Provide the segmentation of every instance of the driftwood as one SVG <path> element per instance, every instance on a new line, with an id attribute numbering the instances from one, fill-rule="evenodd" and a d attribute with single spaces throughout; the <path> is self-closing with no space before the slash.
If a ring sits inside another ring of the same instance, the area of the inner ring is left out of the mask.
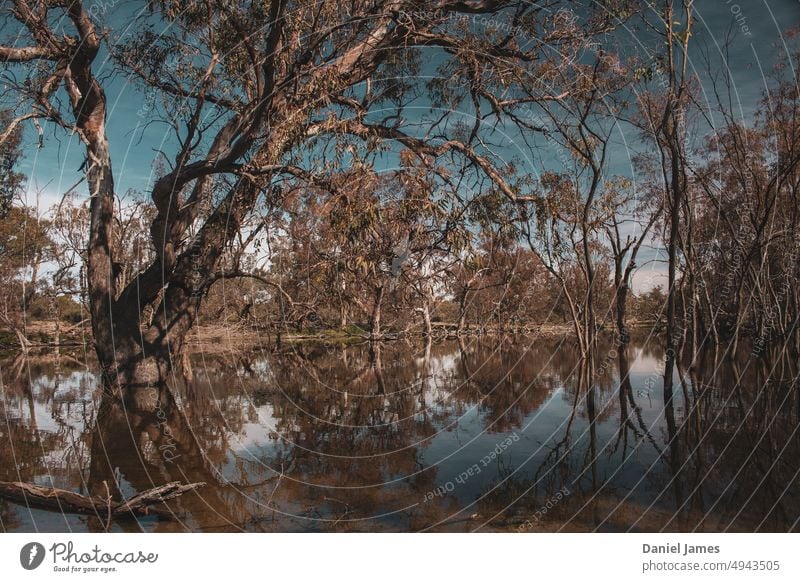
<path id="1" fill-rule="evenodd" d="M 158 515 L 164 517 L 169 517 L 173 515 L 171 511 L 155 506 L 177 497 L 184 493 L 205 485 L 205 483 L 193 483 L 184 485 L 177 481 L 168 483 L 139 493 L 126 500 L 118 502 L 96 496 L 87 496 L 66 490 L 41 486 L 20 482 L 0 482 L 0 497 L 9 499 L 22 504 L 69 513 L 77 513 L 92 514 L 109 519 L 130 516 Z"/>

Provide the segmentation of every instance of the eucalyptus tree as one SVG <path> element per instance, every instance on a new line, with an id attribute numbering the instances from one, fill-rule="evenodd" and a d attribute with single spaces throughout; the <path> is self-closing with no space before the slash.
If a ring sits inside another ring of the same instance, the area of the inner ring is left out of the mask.
<path id="1" fill-rule="evenodd" d="M 18 172 L 17 163 L 21 155 L 21 142 L 22 132 L 18 128 L 8 128 L 0 137 L 0 219 L 6 215 L 23 185 L 24 177 Z M 13 116 L 7 109 L 0 109 L 0 128 L 6 128 Z"/>
<path id="2" fill-rule="evenodd" d="M 396 183 L 384 176 L 366 170 L 351 176 L 353 182 L 344 201 L 335 206 L 329 217 L 334 231 L 342 242 L 345 269 L 355 278 L 353 285 L 359 291 L 352 296 L 361 309 L 368 315 L 370 335 L 374 340 L 382 336 L 382 319 L 384 302 L 388 294 L 395 289 L 403 263 L 407 258 L 414 233 L 403 220 L 404 204 L 402 193 L 398 192 Z"/>
<path id="3" fill-rule="evenodd" d="M 3 134 L 0 143 L 0 236 L 0 289 L 4 297 L 0 310 L 0 322 L 14 334 L 21 348 L 27 350 L 29 343 L 25 330 L 24 312 L 26 304 L 30 302 L 36 287 L 36 278 L 42 250 L 49 245 L 45 244 L 46 234 L 36 219 L 35 212 L 19 204 L 25 178 L 17 170 L 16 166 L 21 154 L 21 132 L 19 128 L 8 128 Z M 6 126 L 13 117 L 9 110 L 0 109 L 0 127 Z M 19 287 L 23 276 L 31 275 L 30 283 L 21 291 Z M 25 237 L 25 228 L 28 224 L 34 226 L 30 239 Z M 25 248 L 29 242 L 33 242 L 32 246 Z"/>
<path id="4" fill-rule="evenodd" d="M 347 161 L 347 150 L 358 159 L 377 149 L 406 150 L 429 166 L 446 162 L 452 175 L 464 173 L 475 183 L 490 183 L 510 199 L 521 201 L 527 196 L 507 167 L 492 154 L 489 135 L 518 98 L 507 99 L 510 84 L 537 77 L 544 52 L 571 50 L 593 33 L 611 30 L 618 18 L 612 5 L 555 2 L 546 6 L 525 1 L 479 0 L 441 0 L 425 4 L 408 0 L 333 2 L 203 0 L 152 0 L 140 17 L 127 17 L 121 26 L 100 27 L 98 14 L 81 1 L 13 0 L 4 4 L 0 59 L 12 73 L 6 76 L 16 97 L 15 110 L 2 135 L 25 123 L 48 122 L 78 136 L 86 148 L 85 178 L 91 199 L 87 281 L 95 348 L 110 388 L 118 389 L 162 378 L 185 348 L 187 334 L 196 321 L 203 294 L 218 277 L 224 251 L 258 203 L 280 196 L 283 182 L 319 183 Z M 111 118 L 102 67 L 108 54 L 119 72 L 156 96 L 150 115 L 161 114 L 175 135 L 158 158 L 165 168 L 148 193 L 156 210 L 150 228 L 154 259 L 123 287 L 113 275 L 115 174 L 109 148 Z M 465 82 L 447 91 L 457 107 L 435 109 L 411 123 L 406 106 L 431 88 L 418 75 L 424 72 L 422 50 L 435 54 L 443 69 L 455 70 Z M 525 97 L 526 101 L 554 98 L 544 88 Z M 146 326 L 140 314 L 154 304 L 156 317 Z"/>
<path id="5" fill-rule="evenodd" d="M 53 241 L 50 234 L 50 222 L 38 215 L 37 209 L 17 203 L 9 208 L 0 220 L 0 290 L 2 294 L 0 301 L 0 323 L 14 334 L 21 350 L 26 353 L 30 345 L 27 333 L 28 311 L 41 285 L 42 271 L 43 264 L 50 259 L 53 247 Z"/>
<path id="6" fill-rule="evenodd" d="M 447 180 L 442 180 L 435 174 L 431 175 L 423 168 L 413 164 L 400 172 L 398 177 L 402 184 L 403 199 L 399 201 L 398 216 L 408 233 L 407 239 L 397 248 L 393 263 L 393 275 L 397 284 L 410 290 L 410 303 L 413 310 L 421 315 L 423 334 L 429 336 L 433 333 L 432 320 L 436 303 L 444 299 L 451 274 L 460 260 L 462 251 L 469 243 L 471 225 L 466 216 L 470 202 L 463 205 L 456 185 Z"/>
<path id="7" fill-rule="evenodd" d="M 778 76 L 770 85 L 761 102 L 762 108 L 750 124 L 743 123 L 721 102 L 715 111 L 723 120 L 702 151 L 704 163 L 690 169 L 696 201 L 693 246 L 694 266 L 697 282 L 705 298 L 701 312 L 704 331 L 716 339 L 731 339 L 734 352 L 742 335 L 751 335 L 754 353 L 761 353 L 768 341 L 776 337 L 796 343 L 798 306 L 797 281 L 800 253 L 798 230 L 800 182 L 800 101 L 794 81 Z"/>
<path id="8" fill-rule="evenodd" d="M 419 307 L 422 312 L 426 333 L 431 333 L 430 311 L 445 271 L 466 227 L 462 219 L 457 193 L 423 169 L 406 167 L 380 173 L 364 168 L 346 172 L 347 179 L 339 186 L 340 198 L 336 203 L 327 205 L 324 212 L 325 230 L 331 240 L 326 246 L 338 249 L 337 268 L 347 276 L 350 300 L 368 315 L 370 331 L 373 338 L 380 338 L 384 302 L 391 294 L 395 307 L 405 311 Z"/>
<path id="9" fill-rule="evenodd" d="M 630 90 L 630 71 L 620 56 L 601 45 L 592 48 L 591 53 L 555 68 L 546 80 L 552 92 L 560 95 L 559 99 L 541 102 L 535 115 L 528 115 L 527 128 L 530 135 L 542 134 L 555 155 L 557 166 L 543 172 L 537 185 L 541 197 L 523 218 L 522 230 L 524 238 L 550 272 L 560 283 L 572 315 L 574 328 L 582 354 L 588 358 L 595 347 L 598 322 L 597 288 L 606 283 L 598 278 L 597 265 L 598 255 L 602 248 L 603 222 L 607 212 L 600 200 L 612 180 L 609 169 L 611 154 L 616 146 L 613 137 L 621 132 L 618 119 L 627 110 Z M 571 270 L 576 265 L 583 276 L 579 294 L 567 280 L 565 269 Z"/>
<path id="10" fill-rule="evenodd" d="M 559 299 L 566 304 L 570 322 L 581 352 L 584 357 L 588 356 L 589 349 L 583 329 L 583 319 L 579 287 L 577 287 L 573 276 L 575 265 L 579 259 L 576 254 L 578 225 L 577 221 L 569 218 L 569 210 L 576 206 L 568 201 L 576 201 L 575 189 L 571 183 L 562 176 L 548 172 L 542 176 L 540 194 L 534 218 L 524 213 L 521 221 L 521 236 L 530 249 L 539 259 L 541 263 L 554 280 L 558 282 L 560 290 Z"/>
<path id="11" fill-rule="evenodd" d="M 464 241 L 451 274 L 449 287 L 457 305 L 458 311 L 456 332 L 461 335 L 466 329 L 469 310 L 480 312 L 473 319 L 484 320 L 492 315 L 494 310 L 490 309 L 476 310 L 476 298 L 500 287 L 507 288 L 513 277 L 516 269 L 517 239 L 518 234 L 516 224 L 518 213 L 517 205 L 513 201 L 509 201 L 499 190 L 492 188 L 476 197 L 465 210 L 465 220 L 469 226 L 466 231 Z"/>
<path id="12" fill-rule="evenodd" d="M 684 215 L 689 184 L 687 127 L 692 104 L 694 84 L 693 74 L 689 67 L 689 49 L 694 19 L 693 0 L 660 0 L 646 3 L 645 23 L 662 42 L 662 49 L 655 54 L 652 61 L 633 73 L 650 85 L 650 90 L 640 91 L 638 102 L 644 136 L 658 158 L 659 179 L 664 193 L 665 239 L 668 261 L 668 275 L 666 317 L 666 341 L 668 352 L 673 358 L 683 335 L 678 318 L 681 252 L 681 221 L 689 215 Z M 666 364 L 670 376 L 674 358 Z"/>
<path id="13" fill-rule="evenodd" d="M 662 215 L 663 201 L 657 186 L 651 183 L 645 183 L 637 192 L 628 180 L 615 180 L 608 184 L 601 198 L 601 204 L 606 209 L 603 220 L 603 228 L 611 251 L 610 255 L 613 262 L 614 314 L 617 332 L 621 344 L 626 344 L 629 339 L 629 333 L 626 325 L 628 302 L 632 284 L 632 275 L 638 267 L 637 258 L 644 243 L 652 235 L 654 227 Z"/>

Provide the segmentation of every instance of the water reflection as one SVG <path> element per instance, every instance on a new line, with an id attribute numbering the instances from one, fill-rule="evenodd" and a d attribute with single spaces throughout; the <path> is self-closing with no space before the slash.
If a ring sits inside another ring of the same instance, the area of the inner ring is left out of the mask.
<path id="1" fill-rule="evenodd" d="M 608 343 L 590 367 L 562 341 L 518 337 L 452 341 L 339 346 L 300 344 L 274 352 L 258 349 L 194 355 L 195 381 L 140 394 L 124 403 L 103 400 L 92 365 L 73 355 L 2 361 L 0 480 L 20 480 L 118 499 L 168 481 L 207 482 L 207 486 L 170 503 L 175 519 L 153 517 L 108 522 L 95 516 L 63 515 L 0 501 L 0 524 L 5 531 L 240 531 L 414 531 L 423 530 L 628 531 L 788 531 L 796 527 L 800 509 L 797 366 L 779 352 L 766 360 L 732 360 L 719 353 L 706 353 L 691 367 L 669 366 L 656 340 L 636 339 L 622 351 Z"/>

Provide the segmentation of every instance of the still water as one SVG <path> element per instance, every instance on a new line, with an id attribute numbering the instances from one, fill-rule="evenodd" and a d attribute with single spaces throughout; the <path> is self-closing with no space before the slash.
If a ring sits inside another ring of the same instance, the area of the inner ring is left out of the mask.
<path id="1" fill-rule="evenodd" d="M 800 515 L 800 437 L 797 432 L 800 409 L 796 362 L 787 357 L 725 359 L 721 353 L 707 353 L 690 369 L 678 365 L 670 390 L 664 390 L 664 352 L 657 338 L 636 337 L 620 355 L 612 343 L 603 346 L 591 376 L 563 340 L 519 337 L 348 345 L 240 346 L 212 353 L 198 345 L 193 356 L 194 382 L 162 388 L 148 409 L 136 410 L 102 399 L 92 360 L 77 353 L 34 357 L 25 363 L 8 355 L 0 361 L 0 480 L 28 482 L 118 499 L 169 481 L 206 482 L 206 486 L 169 503 L 175 518 L 149 517 L 114 521 L 113 531 L 793 531 Z M 0 500 L 0 527 L 5 531 L 103 531 L 108 524 L 94 516 L 48 511 Z"/>

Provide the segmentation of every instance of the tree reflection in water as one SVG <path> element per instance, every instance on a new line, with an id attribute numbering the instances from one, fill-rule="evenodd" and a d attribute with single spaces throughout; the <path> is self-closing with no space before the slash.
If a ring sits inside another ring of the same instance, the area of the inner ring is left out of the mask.
<path id="1" fill-rule="evenodd" d="M 120 520 L 110 525 L 117 531 L 360 531 L 477 530 L 620 531 L 699 530 L 787 531 L 796 525 L 800 511 L 797 366 L 786 354 L 751 360 L 704 352 L 691 368 L 666 360 L 656 341 L 635 340 L 624 349 L 602 346 L 603 359 L 587 365 L 561 341 L 508 337 L 476 340 L 404 342 L 342 346 L 300 344 L 272 352 L 242 350 L 234 356 L 196 355 L 194 382 L 149 390 L 133 403 L 103 399 L 92 367 L 71 356 L 2 361 L 1 480 L 23 480 L 118 499 L 168 481 L 207 482 L 207 486 L 170 503 L 175 519 Z M 0 523 L 5 531 L 103 531 L 109 524 L 95 516 L 62 515 L 0 501 Z"/>

